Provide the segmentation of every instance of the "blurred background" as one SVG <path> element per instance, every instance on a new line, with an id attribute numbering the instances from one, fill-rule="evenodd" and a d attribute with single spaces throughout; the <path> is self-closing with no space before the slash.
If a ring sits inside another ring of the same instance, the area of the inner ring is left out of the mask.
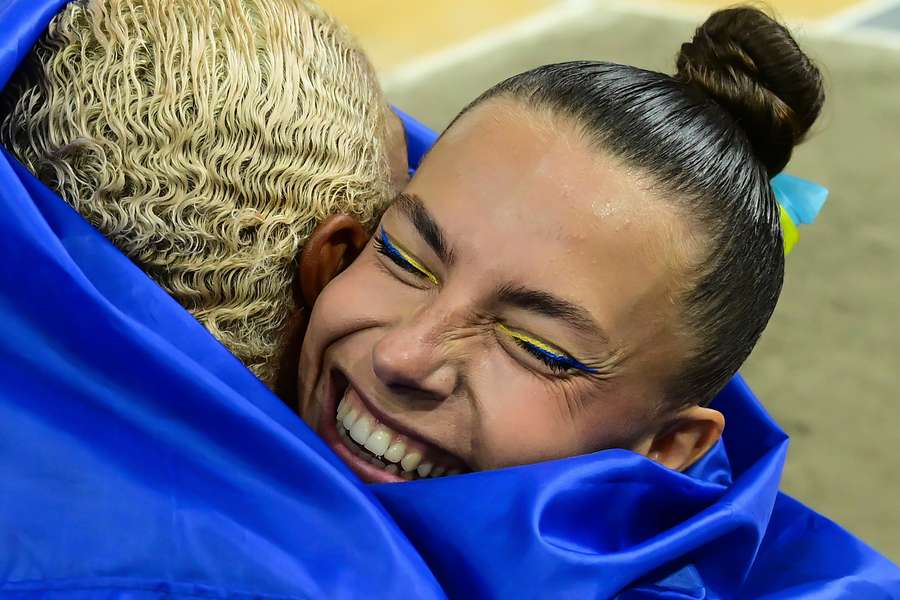
<path id="1" fill-rule="evenodd" d="M 784 292 L 769 328 L 742 373 L 792 440 L 782 488 L 849 529 L 900 563 L 900 426 L 896 398 L 900 381 L 900 81 L 900 0 L 868 2 L 849 0 L 773 0 L 762 7 L 789 25 L 803 48 L 818 62 L 827 79 L 827 105 L 812 137 L 797 150 L 786 171 L 828 186 L 832 195 L 815 224 L 802 230 L 800 242 L 788 259 Z M 596 59 L 619 62 L 671 73 L 678 48 L 713 9 L 733 3 L 694 0 L 600 2 L 589 0 L 467 0 L 391 1 L 321 0 L 322 4 L 352 30 L 378 70 L 389 100 L 439 131 L 467 102 L 500 79 L 540 64 L 575 59 Z"/>

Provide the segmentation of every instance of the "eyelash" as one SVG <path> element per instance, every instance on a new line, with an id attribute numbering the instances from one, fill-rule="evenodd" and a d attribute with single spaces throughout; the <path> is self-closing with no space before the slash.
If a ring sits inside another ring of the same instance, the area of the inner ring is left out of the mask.
<path id="1" fill-rule="evenodd" d="M 573 368 L 566 359 L 566 357 L 551 354 L 539 348 L 519 339 L 514 338 L 515 343 L 528 353 L 542 362 L 551 369 L 554 373 L 559 374 L 569 373 Z"/>
<path id="2" fill-rule="evenodd" d="M 419 278 L 428 280 L 434 284 L 438 283 L 437 278 L 432 274 L 426 271 L 415 264 L 400 250 L 391 242 L 390 238 L 383 228 L 382 228 L 378 237 L 377 236 L 374 243 L 377 252 L 388 258 L 400 268 L 410 273 Z"/>
<path id="3" fill-rule="evenodd" d="M 591 368 L 570 356 L 563 354 L 558 354 L 531 342 L 510 330 L 503 325 L 499 325 L 500 330 L 514 341 L 523 350 L 543 363 L 548 367 L 556 374 L 567 374 L 574 370 L 592 374 L 597 372 Z"/>

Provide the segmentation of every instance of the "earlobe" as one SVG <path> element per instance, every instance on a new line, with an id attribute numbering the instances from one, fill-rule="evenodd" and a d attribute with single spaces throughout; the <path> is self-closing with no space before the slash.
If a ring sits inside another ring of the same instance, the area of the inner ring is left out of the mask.
<path id="1" fill-rule="evenodd" d="M 320 223 L 308 238 L 300 257 L 298 269 L 299 295 L 296 299 L 298 304 L 311 307 L 324 287 L 354 260 L 363 249 L 368 241 L 368 236 L 365 230 L 357 220 L 347 215 L 334 215 Z"/>
<path id="2" fill-rule="evenodd" d="M 704 455 L 721 437 L 724 426 L 724 416 L 718 411 L 702 406 L 692 406 L 681 411 L 639 451 L 651 459 L 673 470 L 685 471 Z"/>

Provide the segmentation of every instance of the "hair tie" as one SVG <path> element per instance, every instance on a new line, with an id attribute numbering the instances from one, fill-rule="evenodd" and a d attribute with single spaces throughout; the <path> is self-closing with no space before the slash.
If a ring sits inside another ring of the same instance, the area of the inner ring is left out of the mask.
<path id="1" fill-rule="evenodd" d="M 825 202 L 829 193 L 826 188 L 815 183 L 787 174 L 782 173 L 772 178 L 770 182 L 779 206 L 780 219 L 784 240 L 785 254 L 789 253 L 799 239 L 798 225 L 812 224 Z"/>

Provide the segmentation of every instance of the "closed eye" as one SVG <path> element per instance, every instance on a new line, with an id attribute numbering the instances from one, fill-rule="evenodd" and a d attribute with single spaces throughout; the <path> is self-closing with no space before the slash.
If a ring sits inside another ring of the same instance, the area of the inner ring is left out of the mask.
<path id="1" fill-rule="evenodd" d="M 412 274 L 417 277 L 429 280 L 432 284 L 436 285 L 440 282 L 432 272 L 425 268 L 423 264 L 392 240 L 382 226 L 379 234 L 375 240 L 375 245 L 376 251 L 383 255 L 400 268 Z"/>
<path id="2" fill-rule="evenodd" d="M 591 368 L 569 355 L 542 341 L 517 331 L 512 330 L 502 324 L 498 324 L 498 328 L 526 352 L 546 365 L 555 373 L 562 374 L 575 370 L 587 373 L 597 373 L 596 369 Z"/>

